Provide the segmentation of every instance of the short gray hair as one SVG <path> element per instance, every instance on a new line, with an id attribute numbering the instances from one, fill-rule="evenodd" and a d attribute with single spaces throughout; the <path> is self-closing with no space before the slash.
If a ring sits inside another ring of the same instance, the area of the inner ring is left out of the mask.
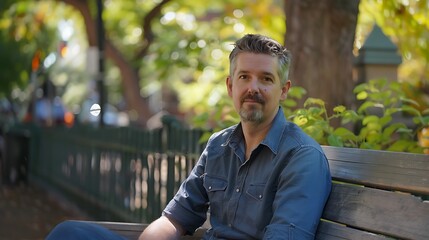
<path id="1" fill-rule="evenodd" d="M 236 58 L 239 53 L 245 52 L 261 54 L 267 54 L 274 57 L 277 57 L 278 61 L 278 74 L 280 78 L 280 83 L 285 84 L 288 79 L 289 72 L 291 60 L 291 53 L 284 47 L 276 41 L 268 37 L 262 35 L 256 34 L 247 34 L 235 42 L 234 47 L 232 51 L 229 56 L 230 66 L 230 75 L 232 75 L 235 69 L 236 62 Z"/>

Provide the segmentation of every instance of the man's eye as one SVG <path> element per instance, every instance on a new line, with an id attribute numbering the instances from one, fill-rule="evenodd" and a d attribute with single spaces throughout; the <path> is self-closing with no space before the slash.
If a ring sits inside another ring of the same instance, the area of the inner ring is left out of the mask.
<path id="1" fill-rule="evenodd" d="M 248 77 L 245 75 L 241 75 L 240 74 L 239 79 L 246 79 Z"/>
<path id="2" fill-rule="evenodd" d="M 269 77 L 265 77 L 264 80 L 264 81 L 269 82 L 273 82 L 273 79 Z"/>

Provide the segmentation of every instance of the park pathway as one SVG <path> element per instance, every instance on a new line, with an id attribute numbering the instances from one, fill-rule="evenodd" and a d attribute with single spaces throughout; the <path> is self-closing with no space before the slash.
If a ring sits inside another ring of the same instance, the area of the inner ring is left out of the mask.
<path id="1" fill-rule="evenodd" d="M 40 240 L 44 239 L 50 230 L 58 223 L 67 219 L 91 220 L 88 216 L 63 198 L 38 186 L 27 184 L 22 184 L 15 186 L 10 186 L 0 185 L 0 240 Z"/>

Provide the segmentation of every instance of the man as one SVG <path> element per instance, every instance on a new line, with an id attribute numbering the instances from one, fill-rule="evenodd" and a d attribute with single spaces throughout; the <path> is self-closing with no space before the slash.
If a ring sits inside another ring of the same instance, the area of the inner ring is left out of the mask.
<path id="1" fill-rule="evenodd" d="M 181 235 L 194 233 L 195 229 L 203 224 L 209 207 L 211 228 L 206 233 L 204 239 L 314 239 L 317 226 L 331 187 L 331 181 L 327 159 L 319 145 L 295 125 L 286 121 L 279 103 L 286 98 L 291 83 L 288 79 L 290 60 L 290 53 L 277 42 L 267 37 L 254 34 L 248 34 L 236 42 L 235 47 L 230 55 L 230 75 L 226 80 L 227 89 L 241 120 L 239 124 L 213 134 L 195 167 L 176 195 L 165 208 L 161 217 L 150 224 L 140 237 L 141 240 L 156 239 L 178 239 Z"/>
<path id="2" fill-rule="evenodd" d="M 230 75 L 226 80 L 227 89 L 241 120 L 239 124 L 223 130 L 211 136 L 198 162 L 175 196 L 165 208 L 161 217 L 149 225 L 139 238 L 141 240 L 179 239 L 183 234 L 191 234 L 205 222 L 210 207 L 210 227 L 203 239 L 313 239 L 323 208 L 330 192 L 331 180 L 327 160 L 320 146 L 293 123 L 287 122 L 279 103 L 286 98 L 291 83 L 288 79 L 290 60 L 290 53 L 277 42 L 267 37 L 254 34 L 247 34 L 236 42 L 235 47 L 230 55 Z M 98 226 L 90 226 L 86 224 L 65 222 L 56 227 L 47 239 L 59 239 L 65 235 L 69 237 L 79 231 L 81 239 L 90 235 L 102 239 L 119 239 L 113 234 Z"/>

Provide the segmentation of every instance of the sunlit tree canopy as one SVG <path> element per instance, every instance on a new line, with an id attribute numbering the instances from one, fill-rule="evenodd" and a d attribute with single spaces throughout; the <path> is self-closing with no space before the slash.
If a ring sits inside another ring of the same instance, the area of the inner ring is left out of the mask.
<path id="1" fill-rule="evenodd" d="M 132 70 L 137 72 L 137 89 L 131 85 L 130 77 L 125 75 L 117 59 L 107 58 L 105 78 L 108 102 L 121 109 L 130 100 L 125 97 L 131 94 L 129 89 L 135 89 L 144 100 L 152 97 L 164 89 L 176 92 L 179 99 L 179 109 L 187 117 L 215 114 L 220 114 L 218 107 L 223 106 L 222 111 L 228 111 L 231 107 L 227 97 L 224 82 L 228 72 L 228 57 L 233 41 L 245 34 L 254 32 L 269 35 L 283 43 L 287 28 L 283 1 L 275 0 L 251 1 L 189 1 L 181 0 L 147 1 L 137 0 L 133 1 L 105 0 L 103 16 L 106 36 L 119 55 Z M 90 72 L 95 66 L 89 61 L 94 45 L 87 35 L 96 32 L 87 30 L 88 22 L 76 8 L 76 4 L 88 4 L 90 19 L 94 20 L 97 12 L 95 1 L 60 0 L 56 1 L 3 1 L 0 5 L 0 38 L 2 78 L 0 94 L 24 105 L 30 100 L 31 63 L 36 53 L 40 51 L 41 61 L 44 65 L 43 74 L 39 73 L 38 81 L 43 81 L 44 75 L 48 75 L 58 87 L 63 100 L 70 109 L 79 111 L 82 103 L 89 95 L 88 90 L 97 91 L 91 82 L 96 77 Z M 374 23 L 377 23 L 398 47 L 404 60 L 399 70 L 399 80 L 412 83 L 419 88 L 427 90 L 429 83 L 429 49 L 428 45 L 429 31 L 428 0 L 388 1 L 362 0 L 360 4 L 359 21 L 356 30 L 355 49 L 361 47 Z M 67 51 L 61 51 L 60 45 L 66 41 Z M 160 111 L 162 106 L 154 109 Z"/>

